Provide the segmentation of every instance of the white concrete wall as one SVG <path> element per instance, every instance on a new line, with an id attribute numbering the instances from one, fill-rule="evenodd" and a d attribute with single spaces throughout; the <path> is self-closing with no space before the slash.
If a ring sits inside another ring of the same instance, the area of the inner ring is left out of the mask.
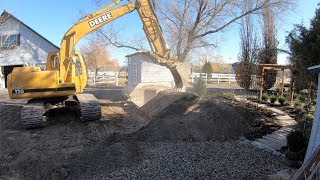
<path id="1" fill-rule="evenodd" d="M 320 74 L 319 72 L 318 79 L 318 84 L 317 99 L 315 115 L 314 117 L 313 124 L 310 137 L 307 151 L 304 161 L 304 164 L 309 159 L 320 144 Z"/>
<path id="2" fill-rule="evenodd" d="M 6 23 L 4 27 L 0 28 L 0 35 L 20 34 L 20 46 L 18 46 L 14 49 L 6 50 L 1 50 L 0 54 L 0 66 L 15 65 L 22 65 L 24 64 L 29 65 L 42 64 L 46 63 L 47 57 L 47 53 L 53 51 L 59 50 L 53 45 L 31 30 L 19 22 L 15 19 L 11 18 L 10 23 Z"/>

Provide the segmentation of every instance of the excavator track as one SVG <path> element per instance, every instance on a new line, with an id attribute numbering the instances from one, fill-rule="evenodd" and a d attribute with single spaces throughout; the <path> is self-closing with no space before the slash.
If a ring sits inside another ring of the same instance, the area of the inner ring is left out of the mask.
<path id="1" fill-rule="evenodd" d="M 91 121 L 100 119 L 101 115 L 101 106 L 99 101 L 96 97 L 91 94 L 77 94 L 76 97 L 79 103 L 80 111 L 80 120 L 83 121 Z"/>
<path id="2" fill-rule="evenodd" d="M 36 128 L 45 127 L 46 123 L 46 119 L 43 115 L 43 104 L 39 103 L 35 104 L 29 104 L 24 106 L 21 111 L 21 119 L 22 127 L 26 129 Z"/>

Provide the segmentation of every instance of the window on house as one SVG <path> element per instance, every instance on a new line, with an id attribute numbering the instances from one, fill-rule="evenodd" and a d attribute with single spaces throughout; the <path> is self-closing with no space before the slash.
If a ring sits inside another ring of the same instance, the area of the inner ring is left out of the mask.
<path id="1" fill-rule="evenodd" d="M 20 46 L 20 34 L 14 34 L 12 35 L 4 35 L 0 36 L 0 44 L 1 48 L 13 48 L 17 46 Z"/>

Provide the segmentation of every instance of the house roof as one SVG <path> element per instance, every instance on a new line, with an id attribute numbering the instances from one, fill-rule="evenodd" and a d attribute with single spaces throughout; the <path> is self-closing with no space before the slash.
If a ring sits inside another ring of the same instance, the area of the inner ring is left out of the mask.
<path id="1" fill-rule="evenodd" d="M 309 67 L 308 69 L 309 73 L 313 74 L 317 74 L 320 73 L 320 64 L 318 65 Z"/>
<path id="2" fill-rule="evenodd" d="M 60 49 L 59 47 L 50 41 L 40 34 L 30 27 L 14 16 L 10 13 L 5 10 L 4 10 L 2 14 L 1 13 L 1 18 L 2 16 L 9 17 L 10 17 L 16 20 L 23 25 L 39 36 L 46 41 L 55 47 L 55 48 Z"/>

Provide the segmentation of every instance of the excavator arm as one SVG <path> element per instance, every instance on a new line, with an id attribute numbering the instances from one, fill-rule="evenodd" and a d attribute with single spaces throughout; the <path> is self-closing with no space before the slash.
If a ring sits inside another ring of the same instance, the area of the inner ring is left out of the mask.
<path id="1" fill-rule="evenodd" d="M 88 34 L 100 28 L 108 23 L 117 19 L 120 17 L 133 11 L 136 9 L 136 3 L 129 3 L 125 5 L 109 10 L 114 6 L 120 3 L 120 0 L 118 0 L 101 9 L 95 13 L 91 14 L 86 17 L 69 29 L 62 39 L 60 51 L 60 82 L 63 83 L 69 80 L 73 76 L 71 69 L 71 65 L 75 51 L 75 47 L 80 41 L 82 39 Z"/>
<path id="2" fill-rule="evenodd" d="M 150 53 L 154 58 L 155 61 L 161 65 L 167 66 L 171 72 L 174 78 L 176 88 L 181 89 L 179 90 L 185 91 L 186 85 L 188 81 L 191 74 L 191 67 L 189 63 L 185 62 L 180 62 L 177 58 L 173 57 L 170 49 L 169 49 L 165 39 L 153 6 L 151 0 L 138 0 L 139 4 L 137 8 L 139 15 L 144 26 L 143 28 L 149 42 L 152 52 Z"/>
<path id="3" fill-rule="evenodd" d="M 119 7 L 114 7 L 121 2 L 121 0 L 117 0 L 94 13 L 87 16 L 78 23 L 73 26 L 64 36 L 61 43 L 60 56 L 60 66 L 59 70 L 60 74 L 60 82 L 62 83 L 72 81 L 74 71 L 72 71 L 71 66 L 75 52 L 75 47 L 80 41 L 83 38 L 88 34 L 121 17 L 133 11 L 137 10 L 142 22 L 144 26 L 143 28 L 149 43 L 152 51 L 151 54 L 154 58 L 155 62 L 168 67 L 173 75 L 177 88 L 183 88 L 185 85 L 190 73 L 190 66 L 179 62 L 178 59 L 172 57 L 171 52 L 166 42 L 152 4 L 151 0 L 138 0 L 135 2 L 130 2 Z"/>

